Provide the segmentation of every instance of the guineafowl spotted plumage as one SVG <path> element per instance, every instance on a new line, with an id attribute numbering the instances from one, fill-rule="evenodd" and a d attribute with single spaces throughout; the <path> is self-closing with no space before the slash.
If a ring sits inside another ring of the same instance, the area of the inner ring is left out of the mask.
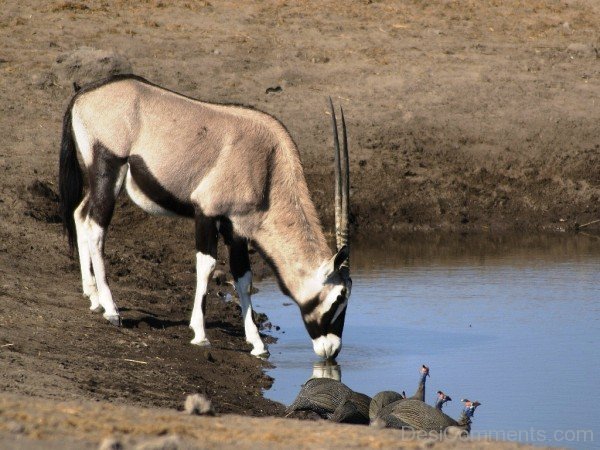
<path id="1" fill-rule="evenodd" d="M 305 383 L 294 401 L 286 410 L 286 416 L 296 411 L 313 411 L 323 418 L 330 419 L 340 422 L 362 423 L 368 424 L 369 405 L 371 400 L 367 395 L 355 392 L 339 381 L 326 378 L 314 378 L 309 380 Z"/>
<path id="2" fill-rule="evenodd" d="M 393 391 L 383 391 L 376 394 L 372 399 L 369 408 L 369 417 L 371 421 L 376 418 L 380 410 L 386 406 L 396 401 L 401 400 L 406 398 L 406 394 L 404 392 L 400 393 Z"/>
<path id="3" fill-rule="evenodd" d="M 338 406 L 329 419 L 334 422 L 359 424 L 368 425 L 370 421 L 369 416 L 369 406 L 371 402 L 371 398 L 365 394 L 354 392 L 352 392 L 348 399 Z"/>
<path id="4" fill-rule="evenodd" d="M 383 405 L 377 410 L 378 405 L 372 403 L 372 407 L 373 411 L 370 411 L 370 420 L 373 422 L 376 418 L 381 418 L 390 414 L 391 410 L 391 405 L 399 401 L 402 401 L 407 399 L 405 395 L 403 396 L 405 397 L 390 401 Z M 409 399 L 424 401 L 425 395 L 425 387 L 426 379 L 429 375 L 429 367 L 423 364 L 420 369 L 420 374 L 419 383 L 416 391 L 414 395 Z M 391 396 L 384 396 L 384 400 L 385 399 L 391 400 Z"/>
<path id="5" fill-rule="evenodd" d="M 413 399 L 407 399 L 388 405 L 389 413 L 377 418 L 378 423 L 383 423 L 385 427 L 394 428 L 404 428 L 427 431 L 427 432 L 434 431 L 440 432 L 452 427 L 469 432 L 472 418 L 475 410 L 480 404 L 479 402 L 465 402 L 465 406 L 460 418 L 456 420 L 444 414 L 441 410 L 431 406 L 419 400 Z"/>

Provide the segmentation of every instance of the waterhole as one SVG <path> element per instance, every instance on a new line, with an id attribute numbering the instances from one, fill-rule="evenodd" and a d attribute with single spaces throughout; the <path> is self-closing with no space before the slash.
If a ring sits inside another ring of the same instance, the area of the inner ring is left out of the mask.
<path id="1" fill-rule="evenodd" d="M 456 418 L 460 415 L 461 398 L 481 401 L 473 422 L 472 435 L 575 448 L 600 448 L 600 423 L 598 419 L 600 362 L 600 240 L 591 236 L 553 236 L 518 237 L 416 237 L 358 242 L 352 246 L 351 264 L 353 287 L 346 318 L 342 350 L 333 369 L 350 388 L 372 396 L 382 390 L 394 390 L 412 395 L 416 389 L 421 364 L 429 365 L 431 376 L 427 379 L 426 402 L 433 405 L 436 391 L 442 390 L 454 399 L 444 407 L 444 412 Z M 271 361 L 275 367 L 268 372 L 275 380 L 266 397 L 290 405 L 305 380 L 325 372 L 313 350 L 296 305 L 280 292 L 273 279 L 256 284 L 260 291 L 254 298 L 258 310 L 266 312 L 272 323 L 280 328 L 271 332 L 279 341 L 271 346 Z"/>

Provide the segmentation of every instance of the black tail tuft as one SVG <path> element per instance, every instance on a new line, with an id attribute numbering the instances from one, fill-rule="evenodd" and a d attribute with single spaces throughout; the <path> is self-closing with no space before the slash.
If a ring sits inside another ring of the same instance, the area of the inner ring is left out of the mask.
<path id="1" fill-rule="evenodd" d="M 63 121 L 63 128 L 59 167 L 59 188 L 60 200 L 59 207 L 60 213 L 63 223 L 63 227 L 67 235 L 70 250 L 73 254 L 73 249 L 77 247 L 76 231 L 73 213 L 80 202 L 83 194 L 83 175 L 78 161 L 72 127 L 72 102 L 65 114 Z"/>

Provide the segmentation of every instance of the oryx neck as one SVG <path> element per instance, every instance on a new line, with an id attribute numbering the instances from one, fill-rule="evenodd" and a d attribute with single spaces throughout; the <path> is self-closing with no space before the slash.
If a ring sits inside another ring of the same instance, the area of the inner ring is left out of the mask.
<path id="1" fill-rule="evenodd" d="M 294 299 L 297 303 L 301 305 L 312 299 L 322 288 L 323 277 L 321 276 L 322 268 L 332 255 L 324 239 L 306 235 L 301 237 L 302 230 L 297 227 L 290 227 L 283 230 L 273 224 L 265 223 L 256 237 L 256 242 L 277 276 L 278 280 L 283 291 Z"/>

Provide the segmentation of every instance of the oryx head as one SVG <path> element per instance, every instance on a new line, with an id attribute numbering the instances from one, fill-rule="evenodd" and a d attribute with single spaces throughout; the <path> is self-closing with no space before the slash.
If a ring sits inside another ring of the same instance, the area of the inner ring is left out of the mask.
<path id="1" fill-rule="evenodd" d="M 329 99 L 332 119 L 334 142 L 335 204 L 335 217 L 337 253 L 320 267 L 317 276 L 317 292 L 312 299 L 301 306 L 302 316 L 308 332 L 313 341 L 313 347 L 316 354 L 327 359 L 334 359 L 342 348 L 342 334 L 344 325 L 346 309 L 352 286 L 349 269 L 349 165 L 347 135 L 343 111 L 341 108 L 341 121 L 343 136 L 343 145 L 340 153 L 336 116 L 331 99 Z"/>

